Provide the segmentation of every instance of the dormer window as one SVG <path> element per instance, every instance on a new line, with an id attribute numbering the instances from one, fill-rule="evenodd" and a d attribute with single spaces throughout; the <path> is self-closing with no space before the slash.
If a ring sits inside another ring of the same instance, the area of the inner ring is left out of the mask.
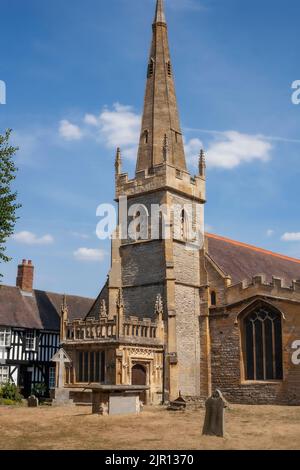
<path id="1" fill-rule="evenodd" d="M 153 76 L 154 70 L 154 60 L 155 59 L 151 58 L 149 63 L 148 66 L 148 70 L 147 77 L 149 78 Z"/>
<path id="2" fill-rule="evenodd" d="M 167 72 L 169 77 L 173 76 L 172 75 L 172 70 L 171 63 L 169 60 L 167 63 Z"/>

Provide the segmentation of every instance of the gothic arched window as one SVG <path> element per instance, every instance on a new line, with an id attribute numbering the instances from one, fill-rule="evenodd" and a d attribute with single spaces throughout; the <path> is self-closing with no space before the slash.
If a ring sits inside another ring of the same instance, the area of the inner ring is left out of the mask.
<path id="1" fill-rule="evenodd" d="M 245 364 L 245 376 L 246 380 L 268 381 L 269 380 L 283 380 L 282 350 L 282 323 L 281 314 L 273 307 L 259 302 L 243 319 L 244 326 Z"/>

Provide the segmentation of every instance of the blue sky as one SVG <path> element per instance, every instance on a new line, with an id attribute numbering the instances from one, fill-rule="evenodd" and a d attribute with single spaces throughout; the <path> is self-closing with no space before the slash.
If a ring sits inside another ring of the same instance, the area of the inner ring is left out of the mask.
<path id="1" fill-rule="evenodd" d="M 97 221 L 96 208 L 100 203 L 112 202 L 114 195 L 114 148 L 120 145 L 123 150 L 125 168 L 132 176 L 145 84 L 145 74 L 151 35 L 151 26 L 155 0 L 1 0 L 1 54 L 0 79 L 7 83 L 7 105 L 0 105 L 0 132 L 9 127 L 14 129 L 14 140 L 20 147 L 17 159 L 19 170 L 16 186 L 22 205 L 15 237 L 8 242 L 8 252 L 14 260 L 1 268 L 5 283 L 14 285 L 18 261 L 24 258 L 32 259 L 36 268 L 35 288 L 95 297 L 106 278 L 110 263 L 110 244 L 97 239 L 95 232 Z M 300 78 L 299 59 L 300 40 L 299 31 L 300 3 L 296 0 L 165 0 L 182 127 L 185 135 L 187 155 L 191 172 L 196 172 L 195 158 L 202 144 L 206 149 L 208 163 L 206 225 L 215 233 L 300 258 L 299 186 L 300 168 L 300 107 L 291 103 L 291 83 Z"/>

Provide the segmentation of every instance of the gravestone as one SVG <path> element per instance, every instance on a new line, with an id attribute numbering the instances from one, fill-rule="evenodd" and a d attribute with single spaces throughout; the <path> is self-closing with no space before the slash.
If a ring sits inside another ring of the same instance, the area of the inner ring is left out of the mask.
<path id="1" fill-rule="evenodd" d="M 183 411 L 186 409 L 187 405 L 186 401 L 184 399 L 181 394 L 182 393 L 179 393 L 179 397 L 175 400 L 171 402 L 167 409 L 169 411 Z"/>
<path id="2" fill-rule="evenodd" d="M 205 403 L 206 412 L 204 425 L 202 434 L 210 436 L 224 437 L 224 429 L 225 413 L 225 409 L 228 405 L 222 394 L 220 390 L 216 390 L 212 395 Z"/>
<path id="3" fill-rule="evenodd" d="M 33 395 L 31 395 L 28 399 L 27 401 L 28 405 L 28 407 L 37 407 L 39 406 L 39 402 L 38 398 Z"/>

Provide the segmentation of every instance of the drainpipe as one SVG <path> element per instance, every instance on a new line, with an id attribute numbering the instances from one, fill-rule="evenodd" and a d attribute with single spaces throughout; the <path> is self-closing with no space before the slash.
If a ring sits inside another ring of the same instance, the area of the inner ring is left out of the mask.
<path id="1" fill-rule="evenodd" d="M 167 368 L 166 367 L 166 354 L 165 347 L 164 345 L 163 354 L 163 372 L 162 389 L 162 405 L 166 404 L 165 403 L 165 388 L 166 378 L 165 376 Z"/>

